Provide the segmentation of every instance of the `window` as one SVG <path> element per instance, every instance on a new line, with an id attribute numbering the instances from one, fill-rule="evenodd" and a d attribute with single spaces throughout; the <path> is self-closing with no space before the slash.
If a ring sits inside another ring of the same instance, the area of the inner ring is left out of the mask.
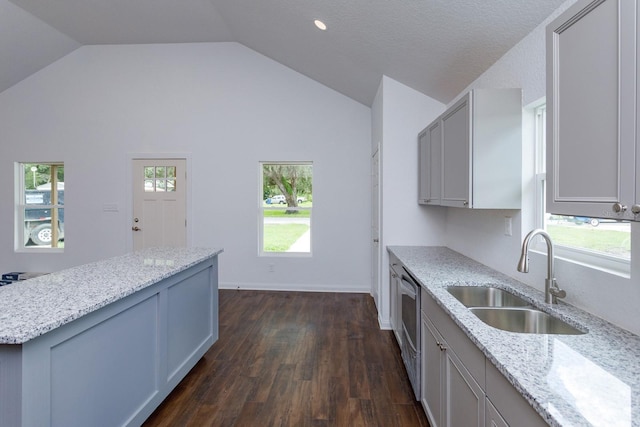
<path id="1" fill-rule="evenodd" d="M 545 175 L 546 123 L 546 106 L 542 105 L 535 110 L 536 152 L 536 180 L 537 222 L 538 226 L 545 229 L 554 241 L 559 256 L 595 266 L 619 272 L 628 273 L 630 260 L 630 225 L 628 221 L 618 221 L 610 219 L 575 216 L 554 215 L 546 213 L 545 202 Z"/>
<path id="2" fill-rule="evenodd" d="M 17 248 L 23 249 L 40 248 L 64 248 L 64 165 L 60 163 L 18 163 L 17 167 L 18 175 L 16 225 L 16 236 Z M 57 224 L 56 228 L 51 226 Z"/>
<path id="3" fill-rule="evenodd" d="M 174 192 L 176 187 L 176 166 L 144 166 L 144 186 L 145 192 Z"/>
<path id="4" fill-rule="evenodd" d="M 260 162 L 261 185 L 259 202 L 260 208 L 260 246 L 259 251 L 261 255 L 292 255 L 311 254 L 311 215 L 313 202 L 312 189 L 312 162 Z"/>

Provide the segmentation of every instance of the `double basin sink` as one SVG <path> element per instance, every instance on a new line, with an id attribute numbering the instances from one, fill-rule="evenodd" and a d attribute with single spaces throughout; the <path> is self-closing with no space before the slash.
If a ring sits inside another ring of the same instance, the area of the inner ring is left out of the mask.
<path id="1" fill-rule="evenodd" d="M 483 322 L 493 327 L 510 332 L 540 334 L 554 334 L 577 335 L 586 333 L 561 320 L 538 309 L 524 299 L 506 290 L 489 286 L 448 286 L 447 291 L 455 297 Z"/>

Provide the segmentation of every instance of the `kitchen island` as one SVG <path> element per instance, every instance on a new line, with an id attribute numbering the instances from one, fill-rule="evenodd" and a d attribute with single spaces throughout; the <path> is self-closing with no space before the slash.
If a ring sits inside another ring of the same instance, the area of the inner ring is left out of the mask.
<path id="1" fill-rule="evenodd" d="M 391 246 L 387 250 L 393 254 L 420 284 L 426 301 L 434 301 L 430 306 L 422 308 L 427 317 L 432 314 L 429 310 L 441 312 L 476 349 L 485 360 L 485 365 L 480 364 L 478 380 L 486 391 L 486 411 L 494 403 L 509 425 L 594 426 L 616 426 L 633 427 L 640 426 L 640 337 L 566 303 L 545 304 L 543 293 L 516 280 L 445 247 Z M 490 286 L 505 289 L 528 301 L 540 310 L 565 321 L 586 333 L 577 335 L 518 333 L 497 329 L 484 323 L 446 289 L 450 286 Z M 516 392 L 536 412 L 526 415 L 514 406 L 497 404 L 504 396 L 511 397 Z M 466 351 L 459 355 L 463 358 L 471 352 Z"/>
<path id="2" fill-rule="evenodd" d="M 72 268 L 0 288 L 0 426 L 93 426 L 140 425 L 182 379 L 218 338 L 218 256 L 223 249 L 205 248 L 154 248 Z"/>

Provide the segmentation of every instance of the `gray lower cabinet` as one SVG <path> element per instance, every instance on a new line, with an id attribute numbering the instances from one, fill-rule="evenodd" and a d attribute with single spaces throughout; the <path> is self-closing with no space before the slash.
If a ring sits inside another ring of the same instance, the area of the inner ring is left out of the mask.
<path id="1" fill-rule="evenodd" d="M 640 106 L 637 57 L 640 47 L 637 43 L 637 29 L 640 13 L 636 0 L 579 0 L 547 26 L 547 151 L 546 177 L 547 181 L 547 213 L 640 220 L 640 186 L 636 185 L 640 172 L 640 154 L 636 135 L 639 123 L 636 109 Z"/>
<path id="2" fill-rule="evenodd" d="M 485 409 L 486 417 L 485 426 L 490 427 L 508 427 L 507 423 L 500 414 L 492 403 L 489 398 L 486 398 L 485 405 Z"/>
<path id="3" fill-rule="evenodd" d="M 426 316 L 423 316 L 423 345 L 422 349 L 424 353 L 423 357 L 422 392 L 422 403 L 432 426 L 480 426 L 484 425 L 485 396 L 484 391 L 465 367 L 455 353 Z"/>
<path id="4" fill-rule="evenodd" d="M 485 357 L 482 353 L 427 292 L 422 291 L 422 397 L 421 402 L 431 426 L 435 427 L 478 426 L 517 426 L 535 427 L 547 425 L 524 399 Z"/>

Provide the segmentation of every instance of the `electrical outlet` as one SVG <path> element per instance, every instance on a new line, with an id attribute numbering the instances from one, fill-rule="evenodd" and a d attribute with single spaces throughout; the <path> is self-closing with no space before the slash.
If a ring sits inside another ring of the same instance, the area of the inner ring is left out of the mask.
<path id="1" fill-rule="evenodd" d="M 504 235 L 508 236 L 512 236 L 512 217 L 506 216 L 504 219 Z"/>

